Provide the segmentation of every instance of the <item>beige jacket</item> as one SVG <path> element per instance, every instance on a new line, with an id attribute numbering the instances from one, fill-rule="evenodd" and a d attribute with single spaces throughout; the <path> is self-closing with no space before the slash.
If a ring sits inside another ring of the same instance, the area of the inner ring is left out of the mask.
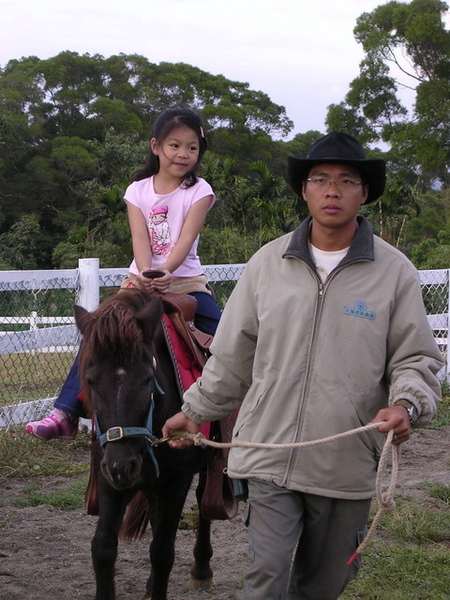
<path id="1" fill-rule="evenodd" d="M 427 423 L 434 417 L 440 397 L 440 385 L 436 375 L 443 363 L 427 320 L 416 269 L 402 253 L 373 235 L 369 221 L 359 217 L 359 229 L 347 255 L 322 285 L 311 258 L 308 244 L 309 218 L 293 232 L 266 245 L 251 258 L 227 304 L 211 349 L 213 355 L 208 361 L 202 376 L 185 394 L 184 413 L 198 423 L 219 418 L 241 406 L 232 441 L 251 441 L 283 444 L 318 439 L 359 427 L 373 419 L 378 410 L 404 398 L 415 404 L 420 413 L 419 425 Z M 373 497 L 377 465 L 384 437 L 374 430 L 333 442 L 302 449 L 262 449 L 232 448 L 229 459 L 229 472 L 232 477 L 268 480 L 287 488 L 330 497 L 353 499 Z"/>

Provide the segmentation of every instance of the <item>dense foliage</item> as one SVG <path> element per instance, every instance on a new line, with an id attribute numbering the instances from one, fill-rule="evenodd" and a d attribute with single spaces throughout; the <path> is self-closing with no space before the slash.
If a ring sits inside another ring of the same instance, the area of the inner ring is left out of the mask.
<path id="1" fill-rule="evenodd" d="M 283 107 L 274 104 L 266 94 L 249 89 L 249 85 L 210 74 L 188 64 L 152 63 L 139 55 L 93 56 L 66 51 L 45 61 L 33 56 L 9 61 L 0 71 L 0 270 L 75 267 L 79 257 L 99 256 L 102 266 L 126 266 L 132 258 L 123 194 L 133 172 L 142 165 L 147 152 L 150 127 L 156 116 L 168 106 L 187 105 L 199 110 L 205 123 L 210 151 L 205 156 L 201 174 L 213 185 L 219 200 L 209 216 L 200 244 L 203 263 L 244 262 L 261 244 L 292 229 L 306 213 L 305 203 L 291 192 L 284 179 L 287 154 L 305 156 L 310 145 L 324 133 L 315 130 L 299 134 L 288 142 L 281 141 L 294 127 Z M 441 0 L 413 0 L 408 4 L 392 1 L 360 16 L 354 31 L 366 54 L 343 102 L 329 107 L 326 119 L 327 130 L 338 129 L 356 134 L 367 146 L 367 153 L 388 160 L 390 177 L 382 200 L 364 209 L 380 235 L 409 254 L 420 268 L 448 267 L 450 256 L 450 118 L 450 37 L 443 20 L 448 8 Z M 414 102 L 410 112 L 402 104 L 397 91 L 402 84 L 413 88 Z"/>
<path id="2" fill-rule="evenodd" d="M 391 147 L 390 157 L 395 170 L 411 182 L 417 176 L 423 184 L 438 183 L 449 185 L 450 139 L 450 32 L 446 29 L 444 18 L 448 10 L 448 5 L 440 0 L 412 0 L 408 5 L 394 0 L 378 7 L 371 13 L 364 13 L 358 19 L 354 32 L 356 40 L 362 45 L 365 55 L 360 65 L 360 75 L 352 81 L 344 102 L 330 107 L 326 125 L 331 128 L 347 127 L 368 142 L 386 141 Z M 402 102 L 402 93 L 408 90 L 407 98 L 413 98 L 411 111 Z"/>
<path id="3" fill-rule="evenodd" d="M 145 57 L 120 55 L 107 58 L 64 52 L 53 58 L 44 61 L 34 57 L 10 61 L 0 73 L 0 229 L 1 235 L 0 268 L 36 268 L 73 266 L 79 256 L 98 255 L 104 266 L 125 266 L 130 260 L 131 249 L 122 194 L 134 171 L 142 165 L 146 156 L 151 122 L 168 106 L 190 105 L 200 112 L 207 127 L 207 136 L 214 153 L 205 159 L 205 170 L 221 201 L 217 212 L 211 216 L 211 229 L 222 231 L 228 242 L 221 255 L 217 241 L 211 244 L 215 260 L 227 260 L 237 252 L 235 260 L 246 260 L 258 245 L 280 231 L 279 225 L 286 228 L 284 181 L 280 176 L 273 176 L 267 165 L 282 166 L 285 161 L 284 150 L 273 141 L 271 136 L 286 135 L 293 127 L 283 107 L 277 106 L 263 93 L 250 90 L 248 84 L 231 81 L 220 75 L 214 76 L 186 64 L 152 64 Z M 257 234 L 246 251 L 240 240 L 246 222 L 249 226 L 248 233 Z M 264 216 L 264 205 L 270 202 L 270 218 Z"/>
<path id="4" fill-rule="evenodd" d="M 365 56 L 360 65 L 360 75 L 351 82 L 349 91 L 341 104 L 329 106 L 326 124 L 329 129 L 344 128 L 368 143 L 387 145 L 389 149 L 385 154 L 391 175 L 387 190 L 382 199 L 371 211 L 378 232 L 390 242 L 401 247 L 414 261 L 419 268 L 448 268 L 450 255 L 449 237 L 450 213 L 450 196 L 448 190 L 450 182 L 450 34 L 443 20 L 448 12 L 448 5 L 440 0 L 413 0 L 409 3 L 398 2 L 394 0 L 360 16 L 354 31 L 355 37 L 365 50 Z M 402 100 L 405 90 L 410 90 L 406 97 L 412 100 L 412 106 L 407 108 Z"/>

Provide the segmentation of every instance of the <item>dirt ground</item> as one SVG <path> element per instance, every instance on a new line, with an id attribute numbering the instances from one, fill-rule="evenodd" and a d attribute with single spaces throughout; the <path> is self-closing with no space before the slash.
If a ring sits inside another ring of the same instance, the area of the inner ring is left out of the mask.
<path id="1" fill-rule="evenodd" d="M 0 492 L 0 600 L 43 600 L 49 598 L 57 600 L 91 600 L 94 596 L 94 580 L 90 555 L 90 543 L 96 523 L 96 517 L 87 516 L 83 511 L 63 512 L 48 506 L 39 506 L 35 508 L 18 508 L 8 504 L 29 484 L 29 480 L 11 479 L 3 483 Z M 169 595 L 170 600 L 237 600 L 241 598 L 242 580 L 246 567 L 246 534 L 242 519 L 246 503 L 240 503 L 239 513 L 231 522 L 215 521 L 212 528 L 214 552 L 212 567 L 214 571 L 214 586 L 208 591 L 189 590 L 188 585 L 194 535 L 191 529 L 180 529 L 177 540 L 176 561 L 172 574 Z M 438 430 L 426 430 L 415 433 L 403 447 L 396 493 L 423 498 L 427 496 L 425 482 L 450 483 L 450 427 Z M 141 600 L 149 572 L 148 545 L 150 536 L 148 532 L 140 542 L 120 542 L 116 573 L 117 600 Z M 70 478 L 58 477 L 46 477 L 40 482 L 48 491 L 70 485 Z M 194 505 L 193 493 L 189 495 L 185 509 L 186 513 L 192 512 Z M 80 460 L 87 460 L 87 456 L 80 456 Z"/>

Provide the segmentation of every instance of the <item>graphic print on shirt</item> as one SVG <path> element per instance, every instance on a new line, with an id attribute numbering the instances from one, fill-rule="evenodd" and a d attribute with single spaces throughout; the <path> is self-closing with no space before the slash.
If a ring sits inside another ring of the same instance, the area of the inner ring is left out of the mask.
<path id="1" fill-rule="evenodd" d="M 147 222 L 147 226 L 149 231 L 152 254 L 164 257 L 170 253 L 174 245 L 172 241 L 169 224 L 167 219 L 168 207 L 164 204 L 153 206 Z"/>

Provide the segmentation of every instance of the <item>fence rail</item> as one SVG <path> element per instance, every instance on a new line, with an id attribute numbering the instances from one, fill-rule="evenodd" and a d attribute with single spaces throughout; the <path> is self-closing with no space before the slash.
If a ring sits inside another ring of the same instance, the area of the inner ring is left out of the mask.
<path id="1" fill-rule="evenodd" d="M 78 304 L 89 310 L 95 309 L 105 292 L 119 287 L 128 273 L 128 269 L 100 269 L 98 259 L 80 259 L 78 269 L 47 271 L 0 271 L 0 386 L 0 432 L 12 425 L 40 418 L 48 411 L 58 393 L 72 363 L 79 343 L 79 334 L 73 320 L 73 304 Z M 245 265 L 241 264 L 205 266 L 205 272 L 221 306 L 225 304 L 234 282 L 238 280 Z"/>
<path id="2" fill-rule="evenodd" d="M 0 433 L 10 426 L 40 418 L 47 412 L 59 390 L 73 361 L 79 342 L 79 335 L 73 320 L 73 304 L 78 304 L 89 310 L 96 308 L 106 290 L 116 289 L 127 275 L 127 269 L 100 269 L 98 259 L 80 259 L 78 269 L 39 271 L 0 271 L 0 396 Z M 443 381 L 447 380 L 449 375 L 447 352 L 449 325 L 449 282 L 450 270 L 419 271 L 424 301 L 431 327 L 447 363 L 438 376 Z M 223 308 L 235 282 L 239 279 L 245 265 L 241 264 L 206 265 L 205 272 L 220 304 Z"/>

